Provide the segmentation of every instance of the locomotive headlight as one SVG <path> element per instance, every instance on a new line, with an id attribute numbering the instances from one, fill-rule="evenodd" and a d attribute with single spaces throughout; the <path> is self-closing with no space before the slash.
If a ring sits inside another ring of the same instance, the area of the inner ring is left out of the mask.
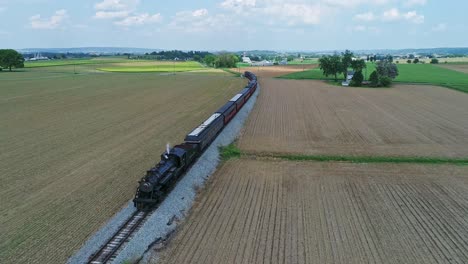
<path id="1" fill-rule="evenodd" d="M 147 182 L 144 182 L 140 184 L 140 190 L 144 192 L 151 192 L 153 189 L 153 185 L 151 183 Z"/>

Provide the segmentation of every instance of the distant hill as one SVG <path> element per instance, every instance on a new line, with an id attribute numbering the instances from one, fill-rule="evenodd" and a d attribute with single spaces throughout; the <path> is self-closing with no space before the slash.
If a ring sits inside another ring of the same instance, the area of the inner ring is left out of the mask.
<path id="1" fill-rule="evenodd" d="M 358 50 L 354 52 L 358 53 L 362 53 L 366 54 L 370 53 L 377 54 L 389 54 L 393 55 L 398 54 L 414 54 L 412 53 L 421 54 L 427 54 L 450 55 L 468 55 L 468 48 L 460 47 L 456 48 L 432 48 L 410 49 L 403 49 L 393 50 L 389 49 L 375 50 Z"/>
<path id="2" fill-rule="evenodd" d="M 45 53 L 72 53 L 76 54 L 79 53 L 88 54 L 111 55 L 127 53 L 134 54 L 142 54 L 163 51 L 163 49 L 132 48 L 132 47 L 83 47 L 79 48 L 35 48 L 19 49 L 18 51 L 24 54 Z M 460 47 L 456 48 L 432 48 L 410 49 L 382 49 L 360 50 L 351 50 L 357 54 L 380 54 L 403 55 L 415 53 L 420 54 L 456 55 L 468 55 L 468 47 Z M 345 50 L 312 51 L 284 51 L 262 50 L 250 50 L 248 51 L 235 51 L 239 54 L 245 53 L 249 55 L 269 55 L 273 56 L 279 54 L 291 54 L 314 55 L 332 54 L 336 52 L 341 52 Z"/>
<path id="3" fill-rule="evenodd" d="M 150 49 L 142 48 L 120 47 L 82 47 L 78 48 L 33 48 L 19 49 L 18 51 L 21 53 L 79 53 L 92 54 L 111 55 L 127 53 L 134 54 L 141 54 L 150 53 L 156 51 L 160 51 L 163 49 Z"/>

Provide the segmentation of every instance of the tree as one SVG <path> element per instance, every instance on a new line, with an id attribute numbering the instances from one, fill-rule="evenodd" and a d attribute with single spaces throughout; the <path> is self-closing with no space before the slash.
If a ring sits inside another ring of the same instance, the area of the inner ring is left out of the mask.
<path id="1" fill-rule="evenodd" d="M 362 71 L 362 70 L 354 73 L 353 77 L 350 83 L 350 86 L 357 87 L 361 87 L 363 82 L 364 78 Z"/>
<path id="2" fill-rule="evenodd" d="M 414 64 L 416 64 L 420 62 L 418 58 L 415 58 L 413 61 Z"/>
<path id="3" fill-rule="evenodd" d="M 202 60 L 201 56 L 197 54 L 196 53 L 193 57 L 193 60 L 198 62 Z"/>
<path id="4" fill-rule="evenodd" d="M 407 61 L 408 64 L 411 64 L 412 62 L 409 58 Z"/>
<path id="5" fill-rule="evenodd" d="M 391 55 L 387 55 L 385 58 L 385 60 L 392 62 L 393 62 L 393 56 Z"/>
<path id="6" fill-rule="evenodd" d="M 386 76 L 392 79 L 394 79 L 399 75 L 397 65 L 393 63 L 386 60 L 383 61 L 379 61 L 376 66 L 376 70 L 380 77 Z"/>
<path id="7" fill-rule="evenodd" d="M 439 60 L 435 58 L 432 58 L 430 63 L 433 64 L 438 64 L 439 62 Z"/>
<path id="8" fill-rule="evenodd" d="M 342 72 L 343 67 L 341 58 L 339 55 L 335 54 L 336 55 L 327 56 L 323 56 L 323 57 L 319 59 L 319 67 L 323 72 L 323 74 L 327 77 L 331 75 L 335 77 L 335 81 L 338 81 L 338 73 Z"/>
<path id="9" fill-rule="evenodd" d="M 214 66 L 214 63 L 216 60 L 217 59 L 216 56 L 212 55 L 208 55 L 206 56 L 205 56 L 204 60 L 207 65 L 210 66 Z"/>
<path id="10" fill-rule="evenodd" d="M 0 66 L 4 68 L 8 68 L 11 72 L 13 67 L 16 68 L 24 68 L 24 57 L 19 53 L 15 50 L 11 49 L 3 49 L 1 50 L 0 51 Z"/>
<path id="11" fill-rule="evenodd" d="M 351 65 L 351 66 L 355 72 L 357 72 L 361 71 L 367 67 L 367 66 L 364 60 L 362 59 L 358 59 L 356 60 L 352 60 Z"/>
<path id="12" fill-rule="evenodd" d="M 240 60 L 239 59 L 236 55 L 227 53 L 222 53 L 220 54 L 219 54 L 214 63 L 217 68 L 234 68 L 236 67 L 236 63 Z"/>
<path id="13" fill-rule="evenodd" d="M 376 70 L 372 72 L 369 78 L 370 86 L 373 87 L 378 87 L 379 85 L 379 77 L 377 72 Z"/>
<path id="14" fill-rule="evenodd" d="M 351 51 L 347 50 L 343 53 L 342 54 L 342 71 L 344 76 L 344 80 L 346 80 L 347 76 L 347 72 L 349 67 L 350 67 L 353 60 L 354 55 Z"/>
<path id="15" fill-rule="evenodd" d="M 392 79 L 390 77 L 386 76 L 382 76 L 379 80 L 381 86 L 386 87 L 390 87 L 391 83 L 392 83 Z"/>

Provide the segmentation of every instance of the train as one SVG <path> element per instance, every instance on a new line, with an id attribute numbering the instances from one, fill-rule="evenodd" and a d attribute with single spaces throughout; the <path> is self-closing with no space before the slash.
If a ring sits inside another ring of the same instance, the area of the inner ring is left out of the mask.
<path id="1" fill-rule="evenodd" d="M 160 161 L 153 167 L 147 171 L 144 177 L 139 181 L 135 196 L 133 200 L 134 206 L 139 210 L 149 210 L 161 201 L 174 184 L 191 166 L 196 161 L 215 139 L 217 136 L 236 115 L 255 92 L 257 88 L 257 76 L 251 72 L 246 71 L 244 75 L 248 80 L 248 84 L 237 94 L 201 124 L 186 135 L 184 142 L 171 148 L 168 146 L 165 152 L 161 154 Z"/>

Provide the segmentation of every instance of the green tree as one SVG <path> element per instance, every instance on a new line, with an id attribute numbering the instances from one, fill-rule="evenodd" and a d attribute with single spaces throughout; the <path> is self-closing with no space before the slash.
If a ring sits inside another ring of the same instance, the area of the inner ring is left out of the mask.
<path id="1" fill-rule="evenodd" d="M 19 53 L 15 50 L 11 49 L 3 49 L 1 50 L 0 51 L 0 66 L 4 68 L 8 68 L 11 72 L 13 67 L 16 68 L 24 68 L 24 57 Z"/>
<path id="2" fill-rule="evenodd" d="M 236 63 L 240 60 L 239 59 L 236 55 L 227 53 L 222 53 L 218 55 L 216 60 L 215 61 L 215 66 L 219 68 L 234 68 L 236 67 Z"/>
<path id="3" fill-rule="evenodd" d="M 390 61 L 388 62 L 393 62 L 394 59 L 392 55 L 387 55 L 385 58 L 385 60 Z"/>
<path id="4" fill-rule="evenodd" d="M 433 64 L 438 64 L 439 62 L 439 60 L 435 58 L 432 58 L 430 63 Z"/>
<path id="5" fill-rule="evenodd" d="M 207 55 L 206 57 L 205 55 L 204 61 L 206 65 L 213 67 L 215 62 L 217 58 L 216 56 L 212 55 Z"/>
<path id="6" fill-rule="evenodd" d="M 416 64 L 420 62 L 421 61 L 417 58 L 416 57 L 413 61 L 414 64 Z"/>
<path id="7" fill-rule="evenodd" d="M 342 54 L 342 72 L 344 76 L 344 80 L 346 80 L 347 76 L 347 72 L 349 67 L 350 67 L 353 60 L 354 55 L 351 51 L 347 50 L 343 53 Z"/>
<path id="8" fill-rule="evenodd" d="M 390 87 L 392 83 L 392 79 L 390 77 L 386 76 L 382 76 L 379 81 L 381 86 L 386 87 Z"/>
<path id="9" fill-rule="evenodd" d="M 361 87 L 363 82 L 364 78 L 362 71 L 362 70 L 355 72 L 352 79 L 350 83 L 350 86 L 357 87 Z"/>
<path id="10" fill-rule="evenodd" d="M 336 54 L 335 55 L 327 56 L 323 56 L 323 57 L 319 59 L 319 67 L 323 72 L 323 74 L 327 77 L 331 75 L 335 77 L 335 81 L 338 81 L 338 73 L 340 73 L 341 72 L 343 67 L 342 63 L 341 56 L 340 56 Z"/>
<path id="11" fill-rule="evenodd" d="M 376 66 L 376 70 L 378 73 L 380 77 L 386 76 L 392 79 L 395 79 L 399 74 L 398 70 L 397 65 L 389 61 L 385 60 L 381 61 L 379 61 Z"/>
<path id="12" fill-rule="evenodd" d="M 407 61 L 408 64 L 411 64 L 412 62 L 409 58 Z"/>
<path id="13" fill-rule="evenodd" d="M 376 70 L 372 72 L 369 78 L 370 86 L 373 87 L 378 87 L 379 85 L 379 78 L 378 73 Z"/>
<path id="14" fill-rule="evenodd" d="M 361 71 L 367 67 L 366 62 L 362 59 L 358 59 L 356 60 L 352 60 L 351 65 L 351 66 L 355 72 Z"/>
<path id="15" fill-rule="evenodd" d="M 197 54 L 196 53 L 193 57 L 193 60 L 198 62 L 202 60 L 201 56 Z"/>

